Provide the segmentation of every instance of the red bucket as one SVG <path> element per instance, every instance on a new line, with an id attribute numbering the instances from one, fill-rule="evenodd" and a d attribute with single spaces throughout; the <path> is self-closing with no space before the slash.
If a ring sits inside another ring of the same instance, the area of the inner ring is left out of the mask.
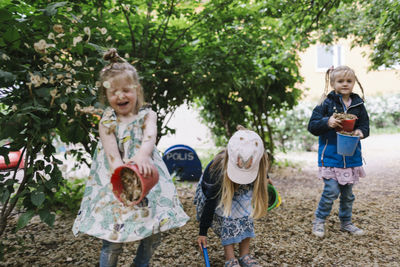
<path id="1" fill-rule="evenodd" d="M 348 132 L 352 132 L 353 131 L 356 120 L 357 119 L 344 119 L 346 120 L 342 120 L 342 131 Z"/>
<path id="2" fill-rule="evenodd" d="M 157 170 L 155 166 L 153 166 L 151 175 L 144 176 L 140 173 L 137 164 L 125 164 L 115 169 L 114 173 L 112 175 L 111 179 L 111 183 L 113 187 L 113 192 L 117 199 L 126 205 L 130 206 L 139 204 L 152 188 L 157 184 L 159 179 L 159 175 Z M 121 175 L 125 172 L 130 173 L 135 175 L 139 178 L 141 191 L 139 198 L 134 199 L 134 201 L 127 201 L 122 194 L 124 191 L 124 185 L 121 179 Z"/>
<path id="3" fill-rule="evenodd" d="M 338 132 L 342 131 L 347 132 L 352 132 L 354 129 L 355 123 L 358 118 L 354 115 L 353 114 L 354 118 L 352 119 L 342 119 L 341 121 L 342 127 L 336 127 L 336 131 Z"/>

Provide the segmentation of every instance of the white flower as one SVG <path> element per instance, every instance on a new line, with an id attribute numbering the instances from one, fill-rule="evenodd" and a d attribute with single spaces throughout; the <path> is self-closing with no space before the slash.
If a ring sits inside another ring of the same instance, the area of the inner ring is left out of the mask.
<path id="1" fill-rule="evenodd" d="M 48 56 L 43 56 L 45 57 L 41 58 L 44 62 L 48 63 L 52 63 L 54 61 L 52 59 L 47 57 Z"/>
<path id="2" fill-rule="evenodd" d="M 74 37 L 73 40 L 73 46 L 77 46 L 75 45 L 83 40 L 81 36 L 76 36 L 78 37 Z"/>
<path id="3" fill-rule="evenodd" d="M 49 82 L 47 78 L 45 77 L 41 77 L 41 83 L 46 84 Z"/>
<path id="4" fill-rule="evenodd" d="M 42 39 L 38 41 L 39 42 L 34 43 L 34 48 L 36 52 L 41 53 L 46 53 L 46 50 L 47 44 L 45 40 Z"/>
<path id="5" fill-rule="evenodd" d="M 2 57 L 3 60 L 9 60 L 10 58 L 10 57 L 3 53 L 1 57 Z"/>
<path id="6" fill-rule="evenodd" d="M 101 34 L 105 35 L 107 33 L 107 29 L 103 27 L 103 28 L 100 29 Z"/>
<path id="7" fill-rule="evenodd" d="M 72 88 L 71 87 L 67 87 L 66 92 L 66 94 L 68 94 L 72 92 Z"/>
<path id="8" fill-rule="evenodd" d="M 126 52 L 124 56 L 127 60 L 129 58 L 129 54 L 127 53 Z"/>
<path id="9" fill-rule="evenodd" d="M 49 41 L 50 40 L 54 40 L 55 38 L 55 36 L 53 32 L 50 32 L 48 36 Z"/>
<path id="10" fill-rule="evenodd" d="M 104 80 L 103 85 L 106 89 L 108 89 L 112 86 L 111 85 L 109 81 L 105 81 Z"/>
<path id="11" fill-rule="evenodd" d="M 17 107 L 14 103 L 14 105 L 12 105 L 11 109 L 13 109 L 11 110 L 15 112 L 17 109 Z"/>
<path id="12" fill-rule="evenodd" d="M 91 33 L 90 27 L 84 27 L 84 30 L 85 34 L 89 35 L 90 37 Z"/>
<path id="13" fill-rule="evenodd" d="M 67 12 L 71 12 L 72 10 L 72 8 L 71 7 L 67 7 L 66 11 L 67 9 Z"/>
<path id="14" fill-rule="evenodd" d="M 106 41 L 108 41 L 112 40 L 112 37 L 110 36 L 109 35 L 106 39 Z"/>
<path id="15" fill-rule="evenodd" d="M 31 82 L 35 87 L 39 87 L 41 85 L 42 81 L 41 76 L 32 74 L 33 73 L 28 73 L 30 74 L 30 78 Z"/>
<path id="16" fill-rule="evenodd" d="M 58 24 L 56 24 L 53 26 L 53 30 L 58 33 L 63 33 L 64 31 L 62 25 Z"/>
<path id="17" fill-rule="evenodd" d="M 79 60 L 75 61 L 75 62 L 74 66 L 78 66 L 78 67 L 82 66 L 82 62 Z"/>
<path id="18" fill-rule="evenodd" d="M 56 89 L 54 89 L 50 91 L 50 95 L 53 97 L 57 97 L 56 96 L 58 92 L 58 90 Z"/>
<path id="19" fill-rule="evenodd" d="M 59 69 L 63 68 L 63 65 L 60 63 L 56 63 L 55 65 L 54 63 L 54 68 L 58 68 Z"/>
<path id="20" fill-rule="evenodd" d="M 62 110 L 63 109 L 65 112 L 67 108 L 67 105 L 64 103 L 63 102 L 60 106 Z"/>
<path id="21" fill-rule="evenodd" d="M 100 81 L 96 81 L 95 84 L 95 85 L 98 89 L 101 85 Z"/>
<path id="22" fill-rule="evenodd" d="M 127 5 L 122 4 L 122 7 L 127 11 L 129 11 L 130 7 L 130 4 L 125 4 Z"/>

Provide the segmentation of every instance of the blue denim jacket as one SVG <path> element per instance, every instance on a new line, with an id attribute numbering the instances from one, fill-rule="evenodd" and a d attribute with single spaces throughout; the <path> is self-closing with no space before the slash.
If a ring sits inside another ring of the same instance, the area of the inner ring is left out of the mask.
<path id="1" fill-rule="evenodd" d="M 347 110 L 343 102 L 341 94 L 337 94 L 332 90 L 322 104 L 316 106 L 313 110 L 308 126 L 308 131 L 314 135 L 319 137 L 318 160 L 318 166 L 346 168 L 353 167 L 362 166 L 361 144 L 360 141 L 353 156 L 344 156 L 337 154 L 337 142 L 336 131 L 328 126 L 329 117 L 335 112 L 339 113 L 344 112 L 356 115 L 358 118 L 355 123 L 354 130 L 358 129 L 361 130 L 365 138 L 369 136 L 369 117 L 364 105 L 363 100 L 356 94 L 352 93 L 350 96 L 352 100 L 351 104 Z"/>

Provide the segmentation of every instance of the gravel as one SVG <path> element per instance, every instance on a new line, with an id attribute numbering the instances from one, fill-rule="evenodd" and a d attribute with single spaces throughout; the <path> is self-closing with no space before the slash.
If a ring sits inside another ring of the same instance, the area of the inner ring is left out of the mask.
<path id="1" fill-rule="evenodd" d="M 316 178 L 316 152 L 291 153 L 277 156 L 281 160 L 287 159 L 289 163 L 286 167 L 275 168 L 270 175 L 282 198 L 281 206 L 272 210 L 267 216 L 255 223 L 257 237 L 251 242 L 251 251 L 263 266 L 400 266 L 400 199 L 399 192 L 400 134 L 372 136 L 362 141 L 366 162 L 365 169 L 367 174 L 354 189 L 356 200 L 353 206 L 353 222 L 367 233 L 363 236 L 358 237 L 339 231 L 338 201 L 335 202 L 332 212 L 327 221 L 326 228 L 327 232 L 325 238 L 318 238 L 311 235 L 311 221 L 324 184 Z M 5 243 L 16 249 L 7 251 L 6 255 L 0 266 L 97 266 L 102 241 L 84 234 L 74 238 L 71 230 L 75 214 L 64 214 L 57 217 L 53 229 L 42 223 L 39 218 L 34 217 L 27 227 L 15 234 L 8 230 L 5 235 Z M 153 257 L 151 266 L 205 266 L 202 256 L 197 247 L 196 241 L 198 230 L 198 225 L 195 219 L 195 209 L 192 203 L 195 187 L 195 183 L 178 183 L 178 189 L 185 211 L 191 216 L 191 220 L 183 227 L 163 234 L 163 241 Z M 224 259 L 223 250 L 219 240 L 210 229 L 208 253 L 210 257 L 211 266 L 223 266 Z M 125 245 L 119 260 L 119 266 L 129 266 L 133 260 L 138 243 L 134 242 Z"/>

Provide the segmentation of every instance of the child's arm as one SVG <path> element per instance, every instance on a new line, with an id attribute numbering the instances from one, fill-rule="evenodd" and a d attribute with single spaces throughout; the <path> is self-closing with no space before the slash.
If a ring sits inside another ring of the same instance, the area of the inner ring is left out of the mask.
<path id="1" fill-rule="evenodd" d="M 157 116 L 154 111 L 150 110 L 146 116 L 144 122 L 143 138 L 141 146 L 138 152 L 134 155 L 132 159 L 138 166 L 140 173 L 146 175 L 151 174 L 152 170 L 152 165 L 151 156 L 153 152 L 156 141 L 157 131 Z"/>
<path id="2" fill-rule="evenodd" d="M 365 138 L 369 136 L 370 129 L 369 126 L 369 117 L 364 105 L 362 105 L 362 110 L 358 118 L 358 122 L 357 129 L 353 132 L 358 136 L 360 136 L 360 138 Z"/>
<path id="3" fill-rule="evenodd" d="M 324 106 L 325 105 L 321 104 L 317 106 L 316 106 L 313 111 L 308 126 L 308 131 L 313 134 L 313 135 L 318 136 L 340 125 L 340 121 L 336 121 L 332 116 L 330 117 L 326 116 L 324 110 Z"/>
<path id="4" fill-rule="evenodd" d="M 99 131 L 100 139 L 102 143 L 111 171 L 113 173 L 115 169 L 123 164 L 120 153 L 118 147 L 115 135 L 114 133 L 109 131 L 109 128 L 105 127 L 102 122 L 100 122 L 99 127 Z"/>
<path id="5" fill-rule="evenodd" d="M 199 228 L 199 233 L 197 241 L 201 250 L 202 244 L 205 248 L 207 245 L 207 232 L 212 223 L 216 207 L 218 203 L 219 199 L 218 195 L 220 191 L 221 183 L 219 176 L 222 174 L 219 172 L 214 172 L 213 171 L 211 175 L 209 168 L 212 163 L 212 160 L 205 169 L 203 173 L 201 187 L 206 199 L 200 219 Z"/>

